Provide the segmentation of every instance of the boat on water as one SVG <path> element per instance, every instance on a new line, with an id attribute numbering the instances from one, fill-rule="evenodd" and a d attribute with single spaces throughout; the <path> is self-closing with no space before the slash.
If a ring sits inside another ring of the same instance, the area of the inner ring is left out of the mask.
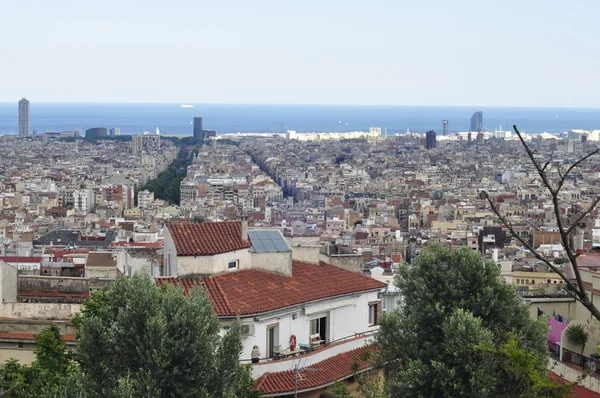
<path id="1" fill-rule="evenodd" d="M 182 108 L 194 108 L 194 106 L 189 104 L 183 104 L 179 106 Z"/>

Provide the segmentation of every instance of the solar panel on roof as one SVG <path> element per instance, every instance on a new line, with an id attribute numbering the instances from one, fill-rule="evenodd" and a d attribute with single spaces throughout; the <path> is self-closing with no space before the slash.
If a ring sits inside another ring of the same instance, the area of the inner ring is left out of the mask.
<path id="1" fill-rule="evenodd" d="M 283 252 L 290 251 L 291 249 L 284 239 L 280 232 L 277 230 L 256 230 L 247 232 L 253 246 L 249 251 L 258 253 L 265 252 Z"/>
<path id="2" fill-rule="evenodd" d="M 273 252 L 277 251 L 277 248 L 275 244 L 272 240 L 263 240 L 262 242 L 268 252 Z"/>

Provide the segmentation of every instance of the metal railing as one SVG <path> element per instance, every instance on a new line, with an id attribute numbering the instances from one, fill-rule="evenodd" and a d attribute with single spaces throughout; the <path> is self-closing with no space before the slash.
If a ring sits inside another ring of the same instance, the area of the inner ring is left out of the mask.
<path id="1" fill-rule="evenodd" d="M 579 366 L 592 372 L 596 374 L 600 374 L 600 357 L 599 359 L 587 357 L 579 353 L 574 352 L 563 348 L 562 362 L 569 363 Z"/>
<path id="2" fill-rule="evenodd" d="M 548 347 L 550 354 L 550 356 L 554 359 L 559 359 L 560 357 L 560 344 L 549 341 L 548 342 Z"/>
<path id="3" fill-rule="evenodd" d="M 324 350 L 333 345 L 334 345 L 358 338 L 363 337 L 374 335 L 376 331 L 372 330 L 370 331 L 358 332 L 351 335 L 347 336 L 334 340 L 324 343 L 318 346 L 311 346 L 311 348 L 297 355 L 302 356 L 313 352 L 320 351 Z M 261 363 L 273 361 L 276 361 L 287 358 L 280 356 L 276 356 L 274 357 L 268 357 L 260 358 L 259 360 Z M 240 362 L 245 363 L 250 363 L 252 359 L 240 359 Z M 305 344 L 299 343 L 298 346 L 308 346 L 311 344 Z"/>

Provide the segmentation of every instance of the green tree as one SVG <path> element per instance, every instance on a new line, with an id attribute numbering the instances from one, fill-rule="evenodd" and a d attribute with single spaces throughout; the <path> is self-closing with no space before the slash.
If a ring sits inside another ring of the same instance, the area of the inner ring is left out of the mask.
<path id="1" fill-rule="evenodd" d="M 386 392 L 389 396 L 428 397 L 506 397 L 525 396 L 537 388 L 526 374 L 512 374 L 509 358 L 505 361 L 499 361 L 491 348 L 501 348 L 514 337 L 519 350 L 530 359 L 531 372 L 539 375 L 540 380 L 546 380 L 547 328 L 543 320 L 532 320 L 512 286 L 501 282 L 499 267 L 492 261 L 483 260 L 479 254 L 467 248 L 451 249 L 439 246 L 432 246 L 413 261 L 413 266 L 402 265 L 395 280 L 404 298 L 404 305 L 396 311 L 382 317 L 377 341 L 379 345 L 379 360 L 385 371 Z M 543 396 L 562 396 L 563 392 L 557 390 L 555 395 Z M 489 347 L 485 351 L 477 347 Z M 505 383 L 510 378 L 514 383 Z"/>
<path id="2" fill-rule="evenodd" d="M 219 334 L 219 321 L 212 311 L 210 300 L 203 289 L 195 289 L 186 298 L 180 288 L 165 285 L 157 288 L 153 279 L 146 275 L 136 275 L 132 278 L 120 278 L 102 293 L 93 295 L 85 304 L 80 316 L 76 319 L 79 343 L 76 352 L 76 358 L 86 376 L 86 387 L 92 396 L 123 396 L 127 394 L 138 397 L 243 397 L 251 395 L 250 388 L 252 382 L 249 369 L 238 362 L 242 347 L 239 323 L 234 322 L 223 338 Z"/>
<path id="3" fill-rule="evenodd" d="M 588 340 L 588 334 L 585 330 L 581 324 L 575 323 L 571 323 L 565 331 L 565 336 L 568 342 L 572 344 L 577 346 L 581 346 L 581 354 L 582 356 L 586 344 Z"/>
<path id="4" fill-rule="evenodd" d="M 35 352 L 36 358 L 33 365 L 53 374 L 66 374 L 70 362 L 66 345 L 60 334 L 60 329 L 54 324 L 52 323 L 44 329 L 36 339 L 36 345 Z"/>
<path id="5" fill-rule="evenodd" d="M 14 359 L 8 360 L 0 370 L 0 396 L 15 398 L 28 397 L 61 398 L 82 398 L 87 396 L 83 389 L 81 381 L 83 377 L 76 363 L 69 359 L 69 353 L 65 344 L 61 337 L 59 328 L 53 324 L 49 324 L 36 339 L 36 358 L 30 366 L 20 364 Z"/>

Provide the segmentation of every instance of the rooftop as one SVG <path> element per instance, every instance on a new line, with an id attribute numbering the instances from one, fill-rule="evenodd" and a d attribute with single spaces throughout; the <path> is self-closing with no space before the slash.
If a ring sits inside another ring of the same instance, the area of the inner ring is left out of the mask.
<path id="1" fill-rule="evenodd" d="M 172 224 L 168 224 L 168 229 L 173 239 L 178 256 L 199 256 L 212 255 L 250 248 L 252 245 L 246 240 L 242 240 L 241 233 L 241 222 L 237 221 L 226 221 L 224 222 L 215 222 L 193 223 L 186 224 L 182 223 Z"/>
<path id="2" fill-rule="evenodd" d="M 363 361 L 365 350 L 371 353 L 375 353 L 375 347 L 371 345 L 336 355 L 310 366 L 313 369 L 318 369 L 308 372 L 300 372 L 302 377 L 298 377 L 296 390 L 298 391 L 314 389 L 331 384 L 336 381 L 349 377 L 353 374 L 352 370 L 354 362 L 358 364 L 357 372 L 361 372 L 368 369 L 370 365 L 368 361 Z M 252 387 L 253 390 L 262 390 L 264 394 L 280 394 L 289 393 L 295 391 L 294 378 L 294 370 L 280 372 L 266 373 L 255 381 Z"/>
<path id="3" fill-rule="evenodd" d="M 236 272 L 201 278 L 161 278 L 157 280 L 157 284 L 167 283 L 182 286 L 186 294 L 188 289 L 198 286 L 204 286 L 210 297 L 217 315 L 227 317 L 239 315 L 245 315 L 258 314 L 322 299 L 385 288 L 386 284 L 360 274 L 349 271 L 324 263 L 316 264 L 293 261 L 292 268 L 292 276 L 286 276 L 256 269 L 247 269 Z"/>

